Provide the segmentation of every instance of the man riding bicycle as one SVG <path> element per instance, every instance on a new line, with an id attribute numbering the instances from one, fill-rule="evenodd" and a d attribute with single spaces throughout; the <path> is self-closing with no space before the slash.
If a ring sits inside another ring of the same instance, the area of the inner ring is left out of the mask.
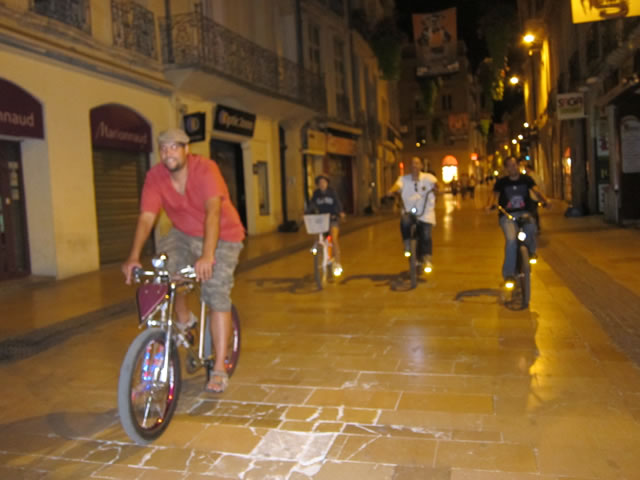
<path id="1" fill-rule="evenodd" d="M 410 256 L 411 227 L 415 221 L 418 238 L 417 245 L 417 258 L 425 272 L 432 272 L 432 227 L 436 224 L 435 209 L 435 195 L 438 189 L 437 179 L 433 174 L 422 172 L 423 166 L 422 160 L 418 157 L 413 157 L 411 161 L 411 170 L 409 174 L 400 176 L 388 192 L 387 197 L 399 191 L 405 210 L 400 223 L 402 237 L 404 246 L 405 256 Z M 419 216 L 414 218 L 410 213 L 414 208 Z"/>
<path id="2" fill-rule="evenodd" d="M 493 209 L 498 205 L 513 217 L 517 218 L 526 214 L 531 214 L 536 201 L 531 195 L 532 190 L 536 199 L 540 200 L 545 207 L 550 204 L 540 191 L 534 180 L 529 176 L 522 173 L 515 157 L 508 157 L 504 163 L 508 175 L 496 180 L 487 209 Z M 516 270 L 517 250 L 517 226 L 501 211 L 499 215 L 499 222 L 505 237 L 505 257 L 502 272 L 505 283 L 513 282 Z M 526 243 L 530 253 L 530 258 L 536 258 L 536 223 L 528 223 L 523 227 L 526 234 Z"/>
<path id="3" fill-rule="evenodd" d="M 341 252 L 339 242 L 339 218 L 344 218 L 345 214 L 341 203 L 335 191 L 329 187 L 329 178 L 324 175 L 318 175 L 315 180 L 316 188 L 310 200 L 309 210 L 321 214 L 330 214 L 330 234 L 332 238 L 333 249 L 333 253 L 335 261 L 334 270 L 342 271 L 341 262 Z"/>
<path id="4" fill-rule="evenodd" d="M 204 390 L 215 393 L 221 393 L 227 388 L 228 380 L 224 362 L 227 355 L 228 340 L 231 332 L 231 306 L 230 293 L 234 280 L 234 272 L 242 246 L 245 232 L 239 216 L 231 202 L 227 186 L 216 163 L 204 157 L 189 153 L 189 137 L 182 129 L 169 129 L 158 136 L 159 153 L 161 161 L 147 172 L 142 194 L 140 211 L 130 255 L 122 266 L 127 285 L 131 282 L 133 269 L 141 266 L 139 257 L 142 249 L 151 232 L 161 207 L 165 211 L 173 226 L 169 233 L 158 242 L 158 249 L 167 253 L 169 258 L 168 271 L 175 272 L 187 265 L 193 265 L 198 279 L 201 283 L 201 297 L 211 310 L 210 325 L 216 355 L 214 370 Z M 186 297 L 183 293 L 176 298 L 175 309 L 178 319 L 177 326 L 184 330 L 193 327 L 196 318 L 190 318 Z"/>

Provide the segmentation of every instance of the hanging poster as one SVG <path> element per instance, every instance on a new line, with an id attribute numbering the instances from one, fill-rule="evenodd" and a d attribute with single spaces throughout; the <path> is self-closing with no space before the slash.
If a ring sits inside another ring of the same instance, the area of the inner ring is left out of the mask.
<path id="1" fill-rule="evenodd" d="M 459 69 L 459 64 L 457 60 L 457 23 L 456 7 L 441 11 L 425 14 L 416 14 L 412 16 L 417 62 L 417 76 L 436 76 L 449 73 L 456 73 Z"/>

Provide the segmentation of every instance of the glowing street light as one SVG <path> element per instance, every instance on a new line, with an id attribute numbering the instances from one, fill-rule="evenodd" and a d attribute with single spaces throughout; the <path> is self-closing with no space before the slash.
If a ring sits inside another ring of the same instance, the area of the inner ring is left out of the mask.
<path id="1" fill-rule="evenodd" d="M 416 147 L 420 147 L 421 145 L 421 143 L 420 142 L 416 142 Z"/>
<path id="2" fill-rule="evenodd" d="M 525 127 L 523 128 L 529 128 L 529 126 L 530 126 L 528 122 L 524 122 L 523 126 Z"/>
<path id="3" fill-rule="evenodd" d="M 518 143 L 516 139 L 512 139 L 511 143 L 515 145 L 516 144 Z"/>
<path id="4" fill-rule="evenodd" d="M 516 85 L 518 84 L 520 80 L 519 77 L 518 77 L 514 75 L 509 80 L 510 84 L 515 86 Z"/>
<path id="5" fill-rule="evenodd" d="M 522 134 L 519 134 L 517 138 L 519 139 L 517 140 L 523 140 L 523 138 L 524 138 Z"/>
<path id="6" fill-rule="evenodd" d="M 526 44 L 532 44 L 535 40 L 535 36 L 531 33 L 529 33 L 524 35 L 523 39 Z"/>

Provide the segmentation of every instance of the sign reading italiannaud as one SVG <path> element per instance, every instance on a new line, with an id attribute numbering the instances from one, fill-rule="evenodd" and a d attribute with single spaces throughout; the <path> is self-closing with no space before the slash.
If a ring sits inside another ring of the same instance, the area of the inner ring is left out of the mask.
<path id="1" fill-rule="evenodd" d="M 622 18 L 640 15 L 640 0 L 571 0 L 572 13 L 573 23 L 581 23 L 601 21 L 617 18 Z"/>

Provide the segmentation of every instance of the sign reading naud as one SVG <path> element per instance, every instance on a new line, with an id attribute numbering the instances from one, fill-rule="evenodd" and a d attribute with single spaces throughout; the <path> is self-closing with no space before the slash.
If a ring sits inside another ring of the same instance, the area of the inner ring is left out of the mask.
<path id="1" fill-rule="evenodd" d="M 581 118 L 585 118 L 584 98 L 584 94 L 580 92 L 575 93 L 557 94 L 557 114 L 559 120 L 564 120 Z"/>
<path id="2" fill-rule="evenodd" d="M 16 85 L 10 82 L 0 78 L 0 134 L 11 136 L 33 138 L 44 138 L 43 118 L 41 103 L 24 90 Z"/>

